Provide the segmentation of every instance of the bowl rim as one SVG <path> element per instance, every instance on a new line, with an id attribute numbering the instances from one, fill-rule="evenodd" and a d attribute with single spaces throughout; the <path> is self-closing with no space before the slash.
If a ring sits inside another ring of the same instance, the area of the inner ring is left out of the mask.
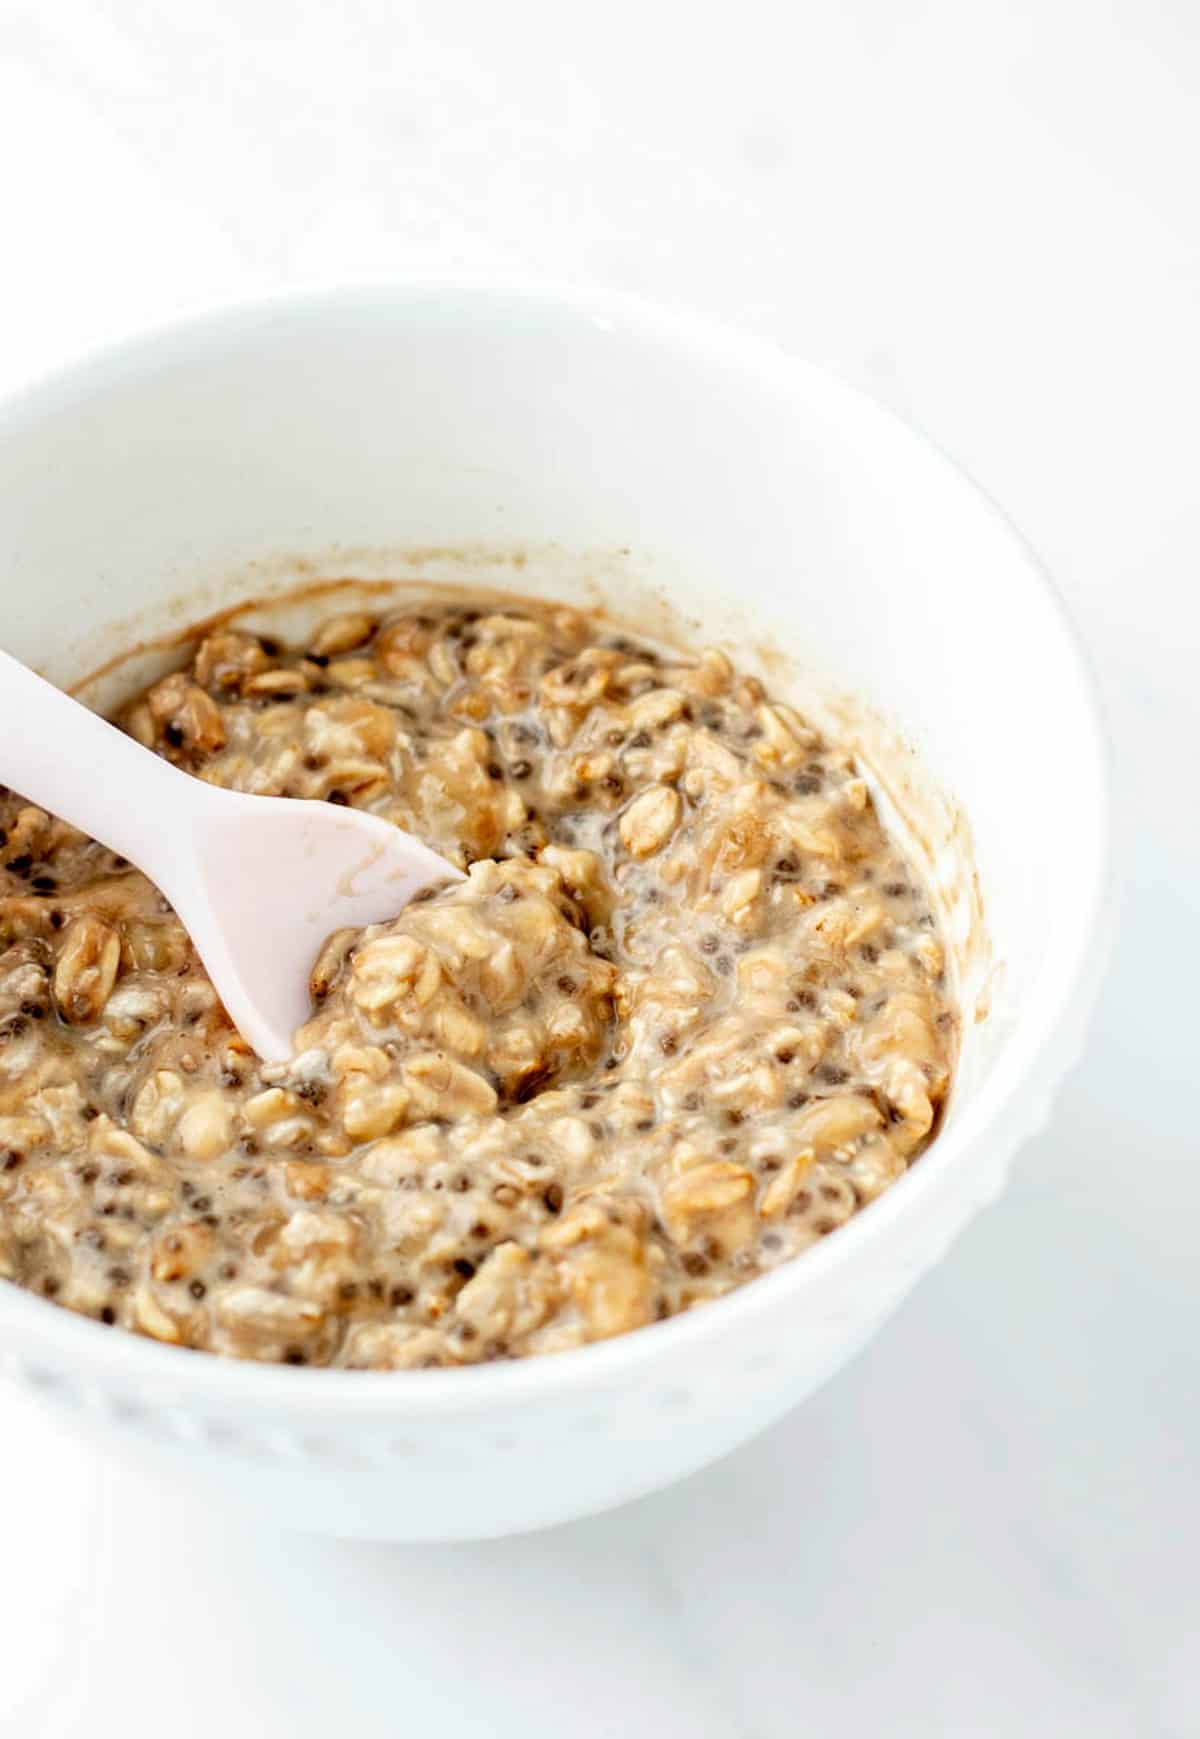
<path id="1" fill-rule="evenodd" d="M 339 1415 L 428 1418 L 573 1395 L 656 1369 L 693 1345 L 783 1306 L 793 1308 L 834 1269 L 867 1257 L 898 1219 L 916 1213 L 952 1165 L 969 1163 L 971 1150 L 1033 1072 L 1045 1043 L 1071 1016 L 1087 1014 L 1104 969 L 1103 937 L 1116 890 L 1112 845 L 1112 755 L 1097 679 L 1085 646 L 1043 561 L 991 495 L 928 434 L 840 375 L 793 353 L 772 339 L 743 331 L 688 308 L 667 306 L 634 294 L 548 279 L 478 273 L 422 273 L 330 281 L 213 301 L 95 344 L 18 384 L 0 399 L 0 432 L 78 397 L 100 391 L 164 353 L 178 363 L 284 316 L 317 321 L 349 309 L 410 316 L 433 308 L 492 324 L 517 313 L 570 322 L 673 348 L 848 416 L 914 448 L 991 524 L 1053 610 L 1078 678 L 1090 755 L 1096 849 L 1081 885 L 1076 944 L 1049 985 L 1040 983 L 1035 1007 L 1008 1037 L 995 1065 L 956 1118 L 910 1170 L 836 1232 L 791 1261 L 698 1308 L 599 1342 L 549 1355 L 449 1369 L 378 1371 L 289 1367 L 198 1352 L 109 1328 L 6 1281 L 0 1287 L 0 1315 L 17 1330 L 18 1357 L 33 1370 L 52 1359 L 81 1369 L 85 1379 L 145 1385 L 173 1403 L 232 1404 L 312 1416 L 336 1404 Z"/>

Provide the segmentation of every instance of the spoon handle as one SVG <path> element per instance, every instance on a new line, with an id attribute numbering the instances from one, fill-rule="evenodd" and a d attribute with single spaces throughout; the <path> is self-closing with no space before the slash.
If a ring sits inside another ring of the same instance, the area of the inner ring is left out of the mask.
<path id="1" fill-rule="evenodd" d="M 195 782 L 9 655 L 0 650 L 0 781 L 152 873 L 189 831 L 197 797 Z"/>

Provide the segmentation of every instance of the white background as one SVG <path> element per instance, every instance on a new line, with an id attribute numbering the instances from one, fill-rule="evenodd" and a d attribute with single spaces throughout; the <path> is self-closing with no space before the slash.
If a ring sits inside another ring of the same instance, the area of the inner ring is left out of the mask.
<path id="1" fill-rule="evenodd" d="M 145 1491 L 5 1398 L 0 1433 L 0 1732 L 17 1736 L 437 1735 L 798 1739 L 802 1735 L 1194 1735 L 1200 1733 L 1198 1439 L 1200 817 L 1197 794 L 1200 525 L 1200 12 L 1192 0 L 858 0 L 790 5 L 440 3 L 0 0 L 0 389 L 94 340 L 204 300 L 310 278 L 428 267 L 501 267 L 635 288 L 771 334 L 867 386 L 934 435 L 1008 508 L 1056 573 L 1101 670 L 1118 755 L 1125 879 L 1123 925 L 1089 1055 L 1001 1204 L 980 1220 L 865 1355 L 798 1414 L 720 1467 L 616 1515 L 521 1541 L 444 1549 L 350 1548 L 238 1528 Z M 1013 706 L 1041 705 L 1013 670 Z"/>

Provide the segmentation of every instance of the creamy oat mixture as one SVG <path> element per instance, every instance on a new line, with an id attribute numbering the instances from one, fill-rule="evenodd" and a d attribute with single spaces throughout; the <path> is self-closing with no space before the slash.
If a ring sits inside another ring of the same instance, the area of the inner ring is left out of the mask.
<path id="1" fill-rule="evenodd" d="M 928 1144 L 947 1090 L 957 1033 L 941 942 L 925 890 L 885 832 L 852 761 L 718 654 L 657 654 L 571 608 L 475 601 L 330 618 L 300 651 L 227 627 L 209 633 L 186 668 L 155 684 L 120 716 L 133 736 L 198 777 L 236 789 L 354 804 L 394 820 L 470 871 L 467 880 L 409 907 L 394 922 L 332 937 L 313 969 L 314 1012 L 286 1066 L 262 1067 L 229 1023 L 180 923 L 154 887 L 123 860 L 11 793 L 0 808 L 0 1273 L 73 1309 L 169 1342 L 262 1360 L 388 1368 L 457 1364 L 553 1351 L 628 1330 L 708 1300 L 800 1253 L 885 1189 Z"/>

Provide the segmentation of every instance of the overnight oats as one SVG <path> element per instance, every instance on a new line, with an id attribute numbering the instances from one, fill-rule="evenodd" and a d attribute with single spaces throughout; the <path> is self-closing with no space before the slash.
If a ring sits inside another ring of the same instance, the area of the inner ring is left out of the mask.
<path id="1" fill-rule="evenodd" d="M 312 968 L 312 1013 L 287 1064 L 263 1066 L 229 1022 L 180 922 L 152 884 L 123 860 L 13 793 L 0 796 L 0 1275 L 75 1311 L 171 1343 L 250 1359 L 359 1368 L 447 1366 L 557 1351 L 633 1329 L 704 1303 L 798 1255 L 888 1188 L 931 1141 L 950 1082 L 959 1027 L 929 893 L 882 822 L 854 760 L 714 650 L 689 657 L 639 644 L 591 613 L 536 602 L 441 600 L 382 614 L 333 614 L 296 649 L 225 624 L 192 645 L 190 662 L 127 704 L 117 721 L 140 742 L 199 778 L 242 791 L 355 805 L 399 824 L 468 872 L 465 881 L 428 893 L 387 923 L 331 936 Z"/>

